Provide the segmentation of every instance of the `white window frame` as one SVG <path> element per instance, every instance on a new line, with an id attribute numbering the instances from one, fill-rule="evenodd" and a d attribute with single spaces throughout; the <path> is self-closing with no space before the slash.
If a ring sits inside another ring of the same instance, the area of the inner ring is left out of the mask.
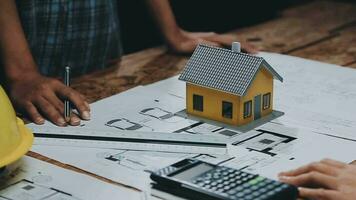
<path id="1" fill-rule="evenodd" d="M 244 118 L 248 118 L 252 116 L 252 100 L 251 100 L 244 102 L 243 111 L 243 116 Z"/>
<path id="2" fill-rule="evenodd" d="M 271 105 L 271 93 L 267 93 L 263 95 L 263 100 L 262 104 L 263 106 L 263 110 L 269 109 Z"/>

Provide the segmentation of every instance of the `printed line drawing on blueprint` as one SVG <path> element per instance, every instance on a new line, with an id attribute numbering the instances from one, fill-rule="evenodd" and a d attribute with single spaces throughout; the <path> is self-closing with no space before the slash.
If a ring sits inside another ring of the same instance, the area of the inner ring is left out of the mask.
<path id="1" fill-rule="evenodd" d="M 30 199 L 35 200 L 45 200 L 43 199 L 52 200 L 83 200 L 75 197 L 71 194 L 66 193 L 54 188 L 50 188 L 40 185 L 37 184 L 31 181 L 24 179 L 20 181 L 10 185 L 0 191 L 0 197 L 1 197 L 7 200 L 26 200 Z M 45 178 L 52 178 L 50 177 L 42 177 Z"/>
<path id="2" fill-rule="evenodd" d="M 2 176 L 0 180 L 0 199 L 13 200 L 42 200 L 46 199 L 53 200 L 103 200 L 109 199 L 113 196 L 119 196 L 124 199 L 144 199 L 144 194 L 136 190 L 131 189 L 116 185 L 110 184 L 89 176 L 68 170 L 28 156 L 25 156 L 17 162 L 15 167 Z M 86 187 L 82 187 L 84 184 Z"/>

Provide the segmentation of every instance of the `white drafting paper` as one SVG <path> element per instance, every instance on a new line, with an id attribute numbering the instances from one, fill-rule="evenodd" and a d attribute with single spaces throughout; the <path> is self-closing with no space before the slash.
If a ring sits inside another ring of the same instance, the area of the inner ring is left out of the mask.
<path id="1" fill-rule="evenodd" d="M 75 133 L 87 134 L 93 136 L 92 131 L 97 137 L 97 134 L 106 134 L 115 132 L 119 135 L 121 131 L 136 131 L 135 134 L 140 132 L 163 133 L 167 133 L 166 137 L 173 138 L 172 141 L 176 141 L 180 138 L 184 137 L 189 142 L 194 141 L 188 137 L 199 137 L 198 140 L 208 140 L 208 138 L 200 137 L 198 135 L 209 135 L 210 141 L 225 140 L 232 136 L 239 134 L 239 132 L 234 130 L 209 124 L 175 115 L 178 112 L 184 110 L 185 106 L 185 97 L 181 94 L 170 92 L 171 88 L 177 88 L 182 86 L 180 82 L 174 86 L 175 81 L 178 83 L 177 76 L 167 80 L 165 86 L 169 85 L 173 85 L 173 87 L 166 90 L 161 90 L 160 86 L 161 82 L 148 86 L 132 90 L 126 92 L 92 104 L 92 112 L 95 113 L 91 121 L 83 121 L 82 125 L 78 127 L 66 127 L 64 128 L 56 127 L 48 122 L 45 126 L 29 125 L 34 131 L 34 132 L 52 134 L 55 132 L 58 134 Z M 197 146 L 189 148 L 190 152 L 199 153 L 210 153 L 210 151 Z M 49 139 L 42 139 L 36 138 L 35 143 L 48 145 Z M 108 148 L 120 148 L 124 149 L 127 147 L 117 144 Z M 136 150 L 148 150 L 140 145 L 135 145 Z M 86 142 L 92 147 L 99 147 L 93 142 Z M 152 137 L 144 134 L 139 139 L 146 138 L 148 139 Z M 219 151 L 225 153 L 225 149 L 221 150 L 211 148 L 211 151 Z M 77 145 L 80 143 L 72 142 L 71 145 Z M 61 143 L 61 145 L 67 145 L 70 143 Z M 179 137 L 174 137 L 174 135 L 179 135 Z M 167 148 L 163 151 L 169 151 Z"/>
<path id="2" fill-rule="evenodd" d="M 223 164 L 224 165 L 243 170 L 253 173 L 257 173 L 270 178 L 276 179 L 279 172 L 289 170 L 311 162 L 318 161 L 325 158 L 330 158 L 349 163 L 356 158 L 352 152 L 356 152 L 356 147 L 355 142 L 351 141 L 327 136 L 315 133 L 307 129 L 285 127 L 274 123 L 269 123 L 259 128 L 259 131 L 251 131 L 251 137 L 247 139 L 241 140 L 228 145 L 228 154 L 235 158 Z"/>
<path id="3" fill-rule="evenodd" d="M 149 186 L 150 182 L 149 175 L 150 172 L 169 165 L 182 159 L 189 157 L 195 157 L 205 161 L 230 167 L 237 169 L 242 169 L 248 172 L 260 174 L 269 178 L 276 179 L 279 172 L 297 167 L 314 161 L 318 161 L 324 158 L 331 158 L 346 162 L 352 162 L 355 156 L 349 152 L 356 152 L 356 144 L 352 141 L 327 136 L 315 133 L 307 129 L 292 128 L 283 126 L 275 123 L 269 123 L 257 129 L 235 137 L 235 141 L 228 145 L 228 155 L 198 154 L 169 153 L 149 151 L 138 151 L 118 150 L 87 148 L 88 149 L 70 147 L 35 145 L 32 150 L 65 163 L 81 168 L 85 170 L 124 184 L 137 188 L 144 191 L 149 191 Z"/>
<path id="4" fill-rule="evenodd" d="M 183 153 L 178 153 L 147 151 L 139 151 L 121 150 L 105 149 L 87 148 L 52 146 L 34 145 L 31 151 L 34 151 L 62 162 L 70 165 L 75 166 L 90 172 L 107 178 L 116 182 L 119 182 L 125 185 L 133 187 L 143 191 L 148 191 L 150 186 L 151 181 L 149 177 L 150 173 L 151 172 L 167 166 L 188 157 L 192 157 L 209 162 L 216 163 L 216 164 L 230 158 L 226 155 L 191 154 Z"/>
<path id="5" fill-rule="evenodd" d="M 356 106 L 356 83 L 356 70 L 310 60 L 284 55 L 269 53 L 260 53 L 259 55 L 263 57 L 285 78 L 283 83 L 276 81 L 275 86 L 274 105 L 276 110 L 285 111 L 285 115 L 274 121 L 289 126 L 304 127 L 318 133 L 352 139 L 356 139 L 355 129 L 356 127 Z M 162 132 L 170 132 L 210 134 L 215 133 L 211 131 L 219 130 L 218 133 L 222 132 L 221 127 L 206 127 L 205 123 L 195 126 L 197 122 L 193 120 L 184 119 L 173 114 L 185 108 L 185 83 L 178 80 L 177 76 L 143 87 L 138 87 L 128 91 L 102 100 L 92 104 L 92 120 L 88 122 L 83 122 L 82 126 L 90 128 L 94 127 L 104 130 L 111 130 L 115 129 L 145 131 Z M 30 125 L 35 131 L 40 126 Z M 46 126 L 53 127 L 48 122 Z M 189 126 L 195 127 L 189 130 Z"/>
<path id="6" fill-rule="evenodd" d="M 30 157 L 26 156 L 19 162 L 19 168 L 5 178 L 2 178 L 0 183 L 0 199 L 13 200 L 40 200 L 44 199 L 57 200 L 105 200 L 114 198 L 119 199 L 137 200 L 144 199 L 143 193 L 127 188 L 103 182 L 95 178 L 68 170 L 59 167 Z"/>
<path id="7" fill-rule="evenodd" d="M 356 70 L 354 69 L 290 56 L 270 53 L 261 53 L 260 56 L 264 57 L 270 65 L 284 77 L 284 83 L 275 82 L 275 90 L 274 103 L 275 109 L 285 112 L 284 116 L 275 121 L 287 125 L 291 125 L 308 128 L 315 132 L 325 134 L 352 139 L 356 139 L 356 105 Z"/>

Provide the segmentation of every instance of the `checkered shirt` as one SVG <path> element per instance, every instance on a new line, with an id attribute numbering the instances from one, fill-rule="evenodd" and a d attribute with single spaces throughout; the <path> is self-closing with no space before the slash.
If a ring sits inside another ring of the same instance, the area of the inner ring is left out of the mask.
<path id="1" fill-rule="evenodd" d="M 64 67 L 69 64 L 72 68 L 72 75 L 80 75 L 94 70 L 103 68 L 107 66 L 109 60 L 119 58 L 122 52 L 119 29 L 119 24 L 116 1 L 108 0 L 17 0 L 16 3 L 22 25 L 33 56 L 42 74 L 50 76 L 62 76 Z"/>

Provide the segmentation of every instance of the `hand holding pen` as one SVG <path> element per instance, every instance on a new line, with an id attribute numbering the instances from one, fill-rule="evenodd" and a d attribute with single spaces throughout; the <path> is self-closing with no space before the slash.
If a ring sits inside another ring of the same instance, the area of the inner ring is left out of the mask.
<path id="1" fill-rule="evenodd" d="M 35 71 L 26 73 L 26 75 L 9 83 L 10 92 L 9 95 L 13 104 L 19 112 L 24 113 L 27 118 L 37 124 L 43 124 L 47 120 L 58 126 L 75 125 L 80 125 L 80 119 L 89 120 L 90 118 L 90 108 L 84 96 L 77 91 L 67 86 L 61 81 L 57 79 L 43 76 L 38 72 Z M 64 99 L 68 100 L 72 103 L 73 109 L 76 109 L 78 116 L 73 113 L 72 114 L 69 121 L 66 121 L 64 115 Z"/>

